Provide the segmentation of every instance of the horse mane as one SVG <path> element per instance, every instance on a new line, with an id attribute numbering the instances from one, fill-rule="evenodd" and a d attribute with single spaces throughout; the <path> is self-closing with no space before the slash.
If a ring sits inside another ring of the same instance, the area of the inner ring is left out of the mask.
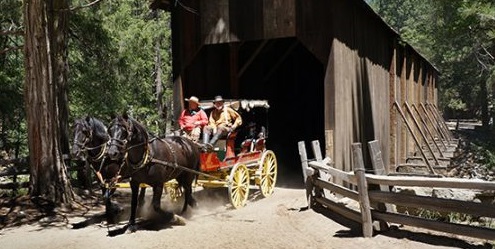
<path id="1" fill-rule="evenodd" d="M 149 141 L 149 135 L 147 130 L 144 125 L 139 122 L 138 121 L 134 119 L 129 117 L 127 122 L 130 124 L 132 129 L 131 129 L 133 133 L 136 133 L 135 130 L 139 133 L 143 135 L 146 141 Z"/>
<path id="2" fill-rule="evenodd" d="M 94 135 L 99 138 L 108 140 L 108 137 L 107 128 L 103 123 L 103 122 L 96 118 L 92 117 L 86 119 L 86 120 L 90 127 L 92 128 L 93 132 Z"/>

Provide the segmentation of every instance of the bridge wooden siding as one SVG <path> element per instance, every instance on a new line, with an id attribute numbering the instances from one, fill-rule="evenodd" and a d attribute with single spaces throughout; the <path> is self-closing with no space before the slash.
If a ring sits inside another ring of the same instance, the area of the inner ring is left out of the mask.
<path id="1" fill-rule="evenodd" d="M 315 77 L 304 76 L 304 61 L 294 66 L 301 68 L 301 77 L 286 83 L 289 89 L 282 93 L 268 92 L 266 98 L 273 103 L 276 94 L 288 94 L 308 101 L 315 97 L 313 93 L 297 93 L 298 89 L 302 87 L 323 89 L 317 116 L 317 122 L 299 123 L 293 126 L 300 128 L 303 136 L 314 138 L 311 130 L 318 129 L 317 137 L 325 146 L 325 151 L 340 169 L 346 171 L 352 170 L 350 147 L 352 143 L 379 140 L 383 157 L 387 159 L 386 170 L 392 172 L 408 162 L 408 158 L 420 155 L 425 166 L 434 167 L 441 152 L 436 147 L 446 150 L 451 138 L 442 126 L 437 106 L 438 70 L 411 46 L 401 41 L 400 36 L 392 29 L 362 0 L 256 0 L 246 1 L 224 0 L 182 0 L 180 5 L 168 0 L 155 0 L 152 6 L 170 11 L 172 15 L 174 91 L 176 96 L 174 107 L 176 115 L 183 107 L 183 98 L 192 94 L 205 98 L 221 93 L 227 98 L 251 97 L 253 93 L 246 89 L 265 89 L 267 85 L 279 84 L 275 78 L 284 75 L 282 64 L 290 60 L 291 55 L 303 49 L 316 58 L 323 73 L 315 73 Z M 295 121 L 284 118 L 302 110 L 287 108 L 270 114 L 277 115 L 276 122 L 291 123 Z M 370 159 L 367 148 L 363 148 L 364 161 L 369 165 Z M 291 106 L 287 99 L 274 104 Z M 293 146 L 288 154 L 297 154 L 297 147 Z M 295 137 L 290 142 L 295 145 L 299 139 Z M 303 78 L 316 79 L 306 83 Z M 274 144 L 287 142 L 271 140 Z M 278 49 L 277 53 L 268 54 Z"/>

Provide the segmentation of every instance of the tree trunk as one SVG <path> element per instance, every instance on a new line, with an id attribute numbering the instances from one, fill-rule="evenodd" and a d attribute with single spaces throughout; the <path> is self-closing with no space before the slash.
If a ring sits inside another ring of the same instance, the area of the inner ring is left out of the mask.
<path id="1" fill-rule="evenodd" d="M 64 162 L 63 154 L 68 152 L 69 147 L 68 138 L 68 109 L 66 84 L 67 80 L 67 41 L 69 8 L 67 0 L 32 0 L 24 2 L 25 42 L 24 50 L 25 56 L 25 105 L 28 129 L 28 138 L 30 170 L 30 195 L 35 199 L 45 200 L 54 205 L 69 204 L 74 200 L 74 194 L 68 177 L 67 168 Z"/>
<path id="2" fill-rule="evenodd" d="M 155 48 L 155 78 L 156 100 L 156 105 L 159 118 L 160 118 L 159 123 L 159 127 L 161 132 L 166 133 L 166 121 L 167 123 L 166 115 L 166 111 L 164 107 L 163 99 L 164 91 L 162 80 L 162 62 L 160 50 L 161 48 L 161 40 L 163 39 L 160 34 L 156 39 Z M 155 21 L 158 22 L 159 18 L 159 11 L 154 9 Z"/>
<path id="3" fill-rule="evenodd" d="M 480 84 L 481 92 L 480 90 L 481 106 L 481 112 L 482 126 L 484 130 L 488 130 L 490 117 L 488 105 L 489 105 L 488 98 L 488 92 L 487 85 L 486 81 L 481 80 Z"/>

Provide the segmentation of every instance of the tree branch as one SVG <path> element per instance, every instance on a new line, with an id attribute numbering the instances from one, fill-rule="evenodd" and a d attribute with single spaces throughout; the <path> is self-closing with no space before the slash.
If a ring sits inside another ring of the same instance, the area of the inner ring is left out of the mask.
<path id="1" fill-rule="evenodd" d="M 74 11 L 84 8 L 90 7 L 97 4 L 103 0 L 96 0 L 92 2 L 87 4 L 75 7 L 70 8 L 70 11 Z"/>
<path id="2" fill-rule="evenodd" d="M 485 51 L 486 55 L 488 55 L 491 60 L 492 58 L 492 61 L 495 61 L 495 57 L 482 45 L 480 45 L 483 50 Z"/>
<path id="3" fill-rule="evenodd" d="M 24 30 L 0 30 L 0 36 L 15 35 L 22 35 L 24 34 Z"/>
<path id="4" fill-rule="evenodd" d="M 2 54 L 15 50 L 21 49 L 25 46 L 22 45 L 20 46 L 12 47 L 8 47 L 2 50 L 0 50 L 0 54 Z"/>

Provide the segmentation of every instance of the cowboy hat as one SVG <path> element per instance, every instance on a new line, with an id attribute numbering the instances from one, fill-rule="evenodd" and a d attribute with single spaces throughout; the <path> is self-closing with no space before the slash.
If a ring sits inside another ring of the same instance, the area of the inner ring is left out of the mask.
<path id="1" fill-rule="evenodd" d="M 199 104 L 199 99 L 197 97 L 193 96 L 189 97 L 191 98 L 186 98 L 185 101 L 197 103 L 195 104 Z"/>
<path id="2" fill-rule="evenodd" d="M 216 95 L 213 101 L 213 103 L 220 102 L 224 102 L 224 98 L 223 100 L 222 96 L 218 95 L 217 97 Z"/>

